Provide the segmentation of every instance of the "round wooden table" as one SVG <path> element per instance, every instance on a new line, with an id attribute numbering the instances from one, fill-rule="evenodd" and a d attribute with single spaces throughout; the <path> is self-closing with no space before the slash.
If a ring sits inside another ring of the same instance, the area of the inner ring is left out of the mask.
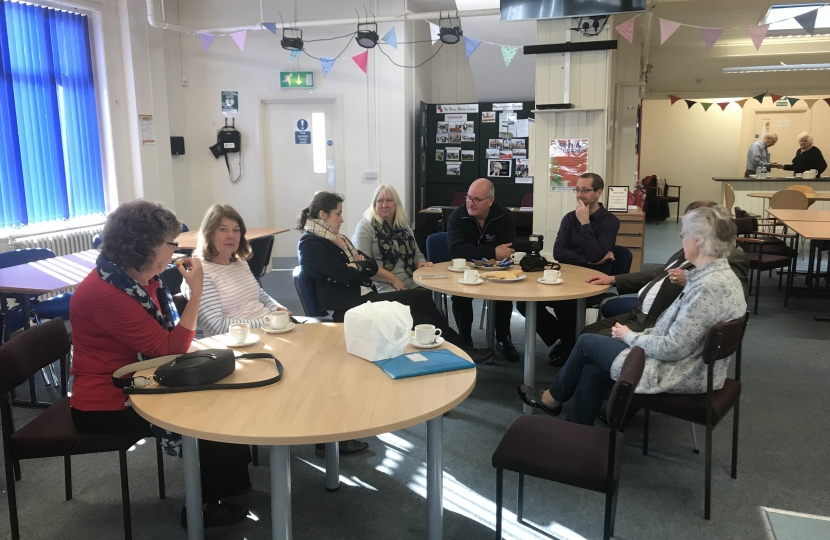
<path id="1" fill-rule="evenodd" d="M 430 290 L 446 294 L 495 301 L 527 301 L 525 327 L 524 384 L 535 386 L 535 343 L 537 302 L 577 299 L 577 337 L 585 325 L 586 298 L 603 293 L 610 289 L 610 285 L 592 285 L 585 282 L 588 277 L 602 273 L 592 269 L 565 264 L 561 265 L 561 276 L 563 283 L 559 285 L 546 285 L 536 281 L 543 276 L 542 272 L 529 272 L 524 280 L 518 282 L 502 283 L 487 280 L 483 284 L 472 286 L 459 283 L 464 273 L 449 271 L 450 262 L 437 263 L 432 267 L 423 267 L 414 272 L 413 276 L 420 285 Z M 447 277 L 440 279 L 419 279 L 423 274 L 443 274 Z M 524 409 L 525 413 L 532 413 L 533 409 L 525 404 Z M 490 317 L 494 315 L 494 309 L 489 309 Z M 486 276 L 486 271 L 480 273 Z"/>
<path id="2" fill-rule="evenodd" d="M 268 334 L 259 328 L 251 331 L 261 337 L 259 342 L 238 350 L 242 352 L 271 352 L 285 367 L 281 382 L 263 388 L 154 395 L 131 395 L 133 407 L 143 417 L 154 424 L 182 435 L 189 540 L 203 539 L 198 439 L 231 443 L 270 446 L 272 537 L 281 540 L 292 539 L 290 487 L 290 445 L 326 442 L 326 488 L 335 491 L 338 486 L 338 441 L 381 434 L 427 421 L 427 539 L 438 540 L 442 537 L 442 462 L 443 414 L 461 403 L 471 392 L 475 384 L 476 370 L 472 369 L 394 380 L 374 364 L 346 352 L 343 325 L 335 323 L 308 323 L 282 334 Z M 254 381 L 274 376 L 276 370 L 272 359 L 239 359 L 234 373 L 222 382 Z M 221 335 L 194 342 L 192 349 L 225 348 Z M 468 359 L 465 353 L 445 342 L 443 346 Z M 410 345 L 406 352 L 417 350 Z"/>
<path id="3" fill-rule="evenodd" d="M 805 193 L 808 200 L 808 205 L 811 205 L 817 201 L 830 201 L 830 192 L 815 192 L 811 193 Z M 745 195 L 749 197 L 769 199 L 777 192 L 773 191 L 765 191 L 763 192 L 750 192 Z"/>

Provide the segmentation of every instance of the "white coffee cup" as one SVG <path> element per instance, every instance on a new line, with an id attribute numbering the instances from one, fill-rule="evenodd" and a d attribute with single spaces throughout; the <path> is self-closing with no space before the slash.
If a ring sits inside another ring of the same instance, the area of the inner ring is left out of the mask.
<path id="1" fill-rule="evenodd" d="M 519 251 L 512 253 L 512 258 L 513 262 L 518 263 L 526 256 L 526 252 L 517 252 Z"/>
<path id="2" fill-rule="evenodd" d="M 465 282 L 472 283 L 476 282 L 479 278 L 479 273 L 475 270 L 469 269 L 464 271 L 464 278 L 463 278 Z"/>
<path id="3" fill-rule="evenodd" d="M 433 325 L 427 324 L 415 325 L 415 339 L 418 344 L 425 345 L 433 344 L 438 336 L 442 333 L 441 329 L 437 328 Z"/>
<path id="4" fill-rule="evenodd" d="M 246 342 L 249 336 L 250 332 L 250 325 L 247 323 L 236 323 L 230 325 L 229 331 L 231 338 L 231 340 L 237 344 L 241 344 Z"/>
<path id="5" fill-rule="evenodd" d="M 466 268 L 466 259 L 462 258 L 456 258 L 452 260 L 452 267 L 455 269 L 462 269 Z"/>
<path id="6" fill-rule="evenodd" d="M 815 179 L 817 176 L 817 171 L 816 169 L 812 169 L 810 170 L 804 171 L 803 176 L 803 178 L 808 179 Z"/>
<path id="7" fill-rule="evenodd" d="M 280 330 L 284 329 L 288 326 L 289 322 L 289 315 L 287 311 L 272 311 L 269 315 L 265 317 L 267 328 L 275 330 Z"/>
<path id="8" fill-rule="evenodd" d="M 551 269 L 546 269 L 543 273 L 543 281 L 552 283 L 555 282 L 559 279 L 561 274 L 559 270 Z"/>
<path id="9" fill-rule="evenodd" d="M 803 176 L 803 174 L 801 173 L 794 173 L 793 177 L 794 176 L 796 178 L 802 178 Z"/>

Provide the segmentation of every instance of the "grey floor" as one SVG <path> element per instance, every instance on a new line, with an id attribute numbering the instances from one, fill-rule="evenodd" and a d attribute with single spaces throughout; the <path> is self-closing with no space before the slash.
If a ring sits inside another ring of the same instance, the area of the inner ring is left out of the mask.
<path id="1" fill-rule="evenodd" d="M 830 514 L 827 412 L 830 374 L 830 324 L 813 321 L 813 315 L 830 313 L 830 299 L 792 298 L 789 309 L 783 309 L 783 293 L 777 289 L 777 278 L 763 277 L 759 314 L 751 318 L 745 341 L 738 479 L 729 478 L 731 416 L 714 431 L 713 520 L 703 520 L 703 455 L 692 454 L 689 424 L 658 415 L 653 415 L 649 456 L 642 456 L 642 415 L 635 417 L 627 428 L 616 530 L 617 539 L 760 539 L 768 537 L 760 506 L 826 516 Z M 323 462 L 308 445 L 292 448 L 293 531 L 295 539 L 425 539 L 425 425 L 368 439 L 370 452 L 340 460 L 343 486 L 338 493 L 326 493 L 323 482 Z M 507 426 L 522 412 L 514 387 L 521 381 L 521 366 L 498 361 L 494 366 L 479 366 L 477 385 L 471 396 L 444 419 L 444 538 L 473 539 L 493 538 L 495 473 L 490 464 L 491 455 Z M 45 459 L 22 463 L 23 479 L 17 483 L 22 539 L 85 538 L 122 539 L 117 455 L 73 457 L 75 498 L 64 501 L 62 459 Z M 157 499 L 154 454 L 150 440 L 130 451 L 129 462 L 134 539 L 186 538 L 178 523 L 183 499 L 182 463 L 176 458 L 166 458 L 168 499 Z M 565 540 L 602 538 L 603 495 L 533 479 L 526 481 L 525 519 Z M 270 539 L 268 460 L 265 448 L 260 449 L 260 466 L 250 468 L 255 491 L 236 500 L 252 508 L 251 518 L 237 527 L 207 530 L 206 539 Z M 646 262 L 661 263 L 679 247 L 678 226 L 666 222 L 647 226 Z M 504 539 L 535 539 L 544 537 L 516 523 L 516 475 L 505 473 L 506 510 Z M 276 270 L 262 280 L 266 290 L 294 311 L 301 312 L 289 271 Z M 550 381 L 557 371 L 546 363 L 547 349 L 537 340 L 537 379 L 541 385 Z M 517 347 L 523 351 L 523 317 L 515 313 L 512 331 Z M 0 509 L 0 538 L 10 538 L 7 513 Z M 14 410 L 19 426 L 37 413 L 26 409 Z M 788 538 L 817 538 L 796 527 Z M 483 333 L 476 328 L 475 339 L 483 344 Z"/>

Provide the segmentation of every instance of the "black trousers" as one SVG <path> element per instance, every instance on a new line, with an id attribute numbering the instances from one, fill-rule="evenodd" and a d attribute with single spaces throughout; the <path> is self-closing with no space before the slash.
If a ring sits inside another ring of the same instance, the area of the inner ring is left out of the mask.
<path id="1" fill-rule="evenodd" d="M 251 486 L 248 470 L 248 464 L 251 460 L 249 447 L 245 445 L 237 445 L 203 440 L 199 440 L 199 451 L 201 474 L 202 499 L 204 503 L 219 501 L 223 497 L 239 493 Z M 128 407 L 118 411 L 83 411 L 71 409 L 72 419 L 77 429 L 84 432 L 98 434 L 122 433 L 129 436 L 152 437 L 150 423 Z"/>
<path id="2" fill-rule="evenodd" d="M 432 298 L 432 293 L 427 289 L 419 287 L 414 289 L 382 293 L 373 292 L 362 296 L 359 303 L 354 305 L 360 305 L 366 302 L 392 301 L 407 305 L 413 318 L 413 325 L 430 324 L 442 330 L 441 336 L 450 343 L 457 346 L 465 345 L 458 333 L 450 327 L 447 321 L 438 310 Z M 343 322 L 346 310 L 338 310 L 333 312 L 332 319 L 336 322 Z"/>
<path id="3" fill-rule="evenodd" d="M 561 345 L 564 351 L 569 351 L 574 347 L 576 340 L 576 319 L 577 299 L 552 302 L 537 302 L 536 329 L 538 335 L 548 347 L 552 346 L 557 340 L 561 340 Z M 525 316 L 527 307 L 525 302 L 517 302 L 517 307 L 520 313 Z M 552 315 L 546 308 L 550 306 L 554 309 L 556 316 Z"/>
<path id="4" fill-rule="evenodd" d="M 471 332 L 474 319 L 472 304 L 473 299 L 468 297 L 452 296 L 452 309 L 455 320 L 462 338 L 468 343 L 472 342 Z M 510 332 L 510 320 L 512 313 L 513 306 L 512 302 L 506 301 L 496 301 L 494 310 L 495 314 L 495 326 L 496 340 L 500 342 L 509 340 Z"/>

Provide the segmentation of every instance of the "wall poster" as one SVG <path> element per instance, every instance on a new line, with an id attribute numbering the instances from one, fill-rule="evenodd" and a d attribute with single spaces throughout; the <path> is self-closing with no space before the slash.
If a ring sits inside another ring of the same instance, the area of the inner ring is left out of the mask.
<path id="1" fill-rule="evenodd" d="M 557 139 L 551 141 L 549 153 L 549 189 L 554 192 L 558 187 L 575 186 L 578 178 L 587 171 L 588 139 Z"/>

